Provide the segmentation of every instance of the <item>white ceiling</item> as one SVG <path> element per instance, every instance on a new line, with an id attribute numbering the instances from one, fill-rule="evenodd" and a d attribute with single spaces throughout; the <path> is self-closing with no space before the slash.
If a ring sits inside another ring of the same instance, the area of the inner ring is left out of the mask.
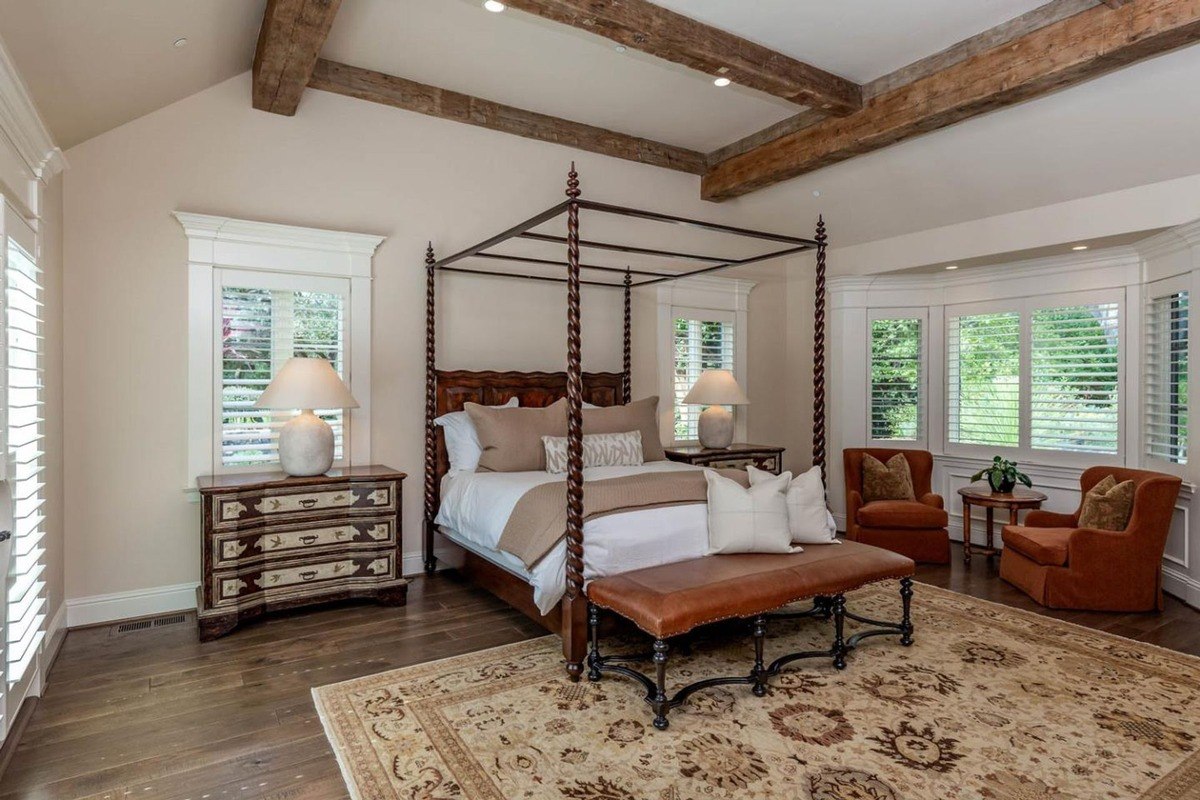
<path id="1" fill-rule="evenodd" d="M 704 151 L 722 146 L 798 112 L 794 105 L 743 87 L 714 88 L 709 77 L 635 52 L 619 54 L 608 40 L 511 10 L 496 15 L 482 10 L 479 0 L 344 0 L 323 53 L 326 57 L 533 110 Z M 265 0 L 0 0 L 0 34 L 58 143 L 64 149 L 249 69 Z M 838 3 L 810 0 L 658 0 L 664 5 L 858 81 L 870 80 L 1033 8 L 1042 0 L 860 0 Z M 187 47 L 173 48 L 173 40 L 188 37 Z"/>

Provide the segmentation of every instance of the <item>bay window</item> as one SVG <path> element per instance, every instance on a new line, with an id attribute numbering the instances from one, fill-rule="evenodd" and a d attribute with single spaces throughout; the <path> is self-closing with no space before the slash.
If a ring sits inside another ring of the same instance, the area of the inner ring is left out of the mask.
<path id="1" fill-rule="evenodd" d="M 871 320 L 870 338 L 869 437 L 872 442 L 923 442 L 925 435 L 926 399 L 924 314 L 902 315 L 879 315 Z"/>

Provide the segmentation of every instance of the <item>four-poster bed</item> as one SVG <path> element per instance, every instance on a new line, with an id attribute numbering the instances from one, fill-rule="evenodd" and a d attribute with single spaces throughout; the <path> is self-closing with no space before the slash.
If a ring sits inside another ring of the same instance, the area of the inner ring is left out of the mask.
<path id="1" fill-rule="evenodd" d="M 423 548 L 425 571 L 436 569 L 434 547 L 441 483 L 450 468 L 444 438 L 433 421 L 441 415 L 460 410 L 466 402 L 497 406 L 516 397 L 522 407 L 540 407 L 565 397 L 567 430 L 565 591 L 560 602 L 545 614 L 535 603 L 528 580 L 499 561 L 466 548 L 464 574 L 562 637 L 568 674 L 578 680 L 587 654 L 587 604 L 584 596 L 583 403 L 602 407 L 631 403 L 631 290 L 815 250 L 817 258 L 815 313 L 814 389 L 813 462 L 825 471 L 824 366 L 825 247 L 827 239 L 823 220 L 818 221 L 815 239 L 787 236 L 581 199 L 578 176 L 573 163 L 567 181 L 566 200 L 499 234 L 448 257 L 437 260 L 431 243 L 426 252 L 426 330 L 425 463 Z M 436 272 L 463 273 L 567 284 L 567 367 L 565 372 L 439 371 L 436 365 Z M 737 258 L 580 239 L 580 212 L 591 212 L 653 223 L 676 225 L 734 237 L 774 243 L 770 251 Z M 581 364 L 580 293 L 583 286 L 623 290 L 622 373 L 584 373 Z M 674 271 L 581 263 L 580 248 L 703 264 Z M 567 246 L 566 261 L 489 252 L 494 246 L 516 239 Z M 532 230 L 565 214 L 566 237 Z M 565 276 L 514 269 L 517 263 L 539 268 L 565 267 Z M 462 265 L 468 258 L 510 267 L 504 270 Z"/>

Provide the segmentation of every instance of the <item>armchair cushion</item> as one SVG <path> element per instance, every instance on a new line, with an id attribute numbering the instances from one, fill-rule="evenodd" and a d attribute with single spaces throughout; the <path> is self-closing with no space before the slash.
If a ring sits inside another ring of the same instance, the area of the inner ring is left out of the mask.
<path id="1" fill-rule="evenodd" d="M 866 527 L 883 528 L 924 529 L 944 528 L 948 523 L 948 515 L 943 509 L 914 500 L 878 500 L 864 504 L 857 512 L 856 519 L 858 524 Z"/>
<path id="2" fill-rule="evenodd" d="M 902 454 L 891 456 L 885 464 L 870 454 L 865 454 L 863 458 L 863 469 L 862 482 L 864 499 L 868 502 L 883 500 L 915 500 L 915 495 L 911 471 L 908 462 Z"/>
<path id="3" fill-rule="evenodd" d="M 1131 479 L 1118 483 L 1114 475 L 1108 475 L 1086 492 L 1083 498 L 1079 518 L 1079 527 L 1111 531 L 1123 531 L 1127 527 L 1133 508 L 1135 485 Z"/>
<path id="4" fill-rule="evenodd" d="M 1005 547 L 1010 548 L 1039 564 L 1047 566 L 1066 566 L 1068 562 L 1068 544 L 1075 528 L 1031 528 L 1026 526 L 1010 525 L 1002 529 L 1002 540 Z"/>

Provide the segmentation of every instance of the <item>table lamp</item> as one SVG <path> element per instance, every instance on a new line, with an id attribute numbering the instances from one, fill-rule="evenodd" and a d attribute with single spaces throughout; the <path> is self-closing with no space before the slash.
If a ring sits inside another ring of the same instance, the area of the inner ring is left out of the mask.
<path id="1" fill-rule="evenodd" d="M 724 406 L 733 405 L 746 405 L 750 402 L 729 370 L 705 370 L 682 401 L 686 404 L 707 406 L 699 416 L 698 429 L 700 445 L 708 449 L 727 449 L 733 441 L 734 421 L 732 413 Z"/>
<path id="2" fill-rule="evenodd" d="M 300 410 L 299 414 L 287 422 L 281 429 L 278 450 L 282 470 L 292 476 L 312 476 L 324 474 L 333 464 L 335 447 L 333 431 L 329 424 L 315 415 L 313 409 L 358 408 L 359 404 L 328 361 L 322 358 L 292 357 L 286 362 L 254 404 L 257 409 Z"/>

